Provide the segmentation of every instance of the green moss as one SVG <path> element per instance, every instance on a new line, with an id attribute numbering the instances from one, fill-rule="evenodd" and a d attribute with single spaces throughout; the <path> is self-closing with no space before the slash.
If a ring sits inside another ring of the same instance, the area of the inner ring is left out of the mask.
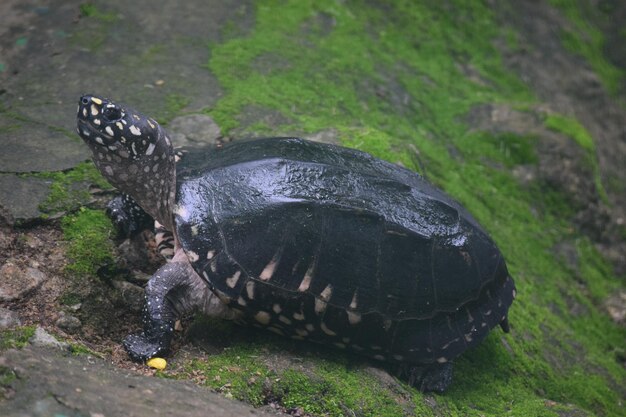
<path id="1" fill-rule="evenodd" d="M 0 351 L 12 348 L 21 348 L 27 345 L 28 341 L 34 335 L 36 327 L 34 326 L 23 326 L 18 328 L 4 330 L 0 330 Z"/>
<path id="2" fill-rule="evenodd" d="M 468 352 L 457 361 L 454 384 L 445 396 L 434 396 L 436 405 L 431 408 L 429 398 L 410 390 L 416 413 L 443 415 L 555 415 L 577 409 L 590 414 L 617 415 L 623 413 L 618 388 L 626 378 L 626 373 L 613 352 L 626 338 L 626 331 L 612 323 L 600 307 L 603 297 L 622 285 L 587 238 L 578 235 L 563 214 L 568 204 L 561 194 L 543 191 L 538 183 L 523 187 L 511 173 L 511 167 L 537 163 L 534 137 L 471 131 L 463 122 L 471 108 L 486 103 L 502 103 L 512 108 L 529 109 L 536 105 L 536 98 L 519 79 L 504 68 L 493 41 L 504 36 L 490 9 L 482 2 L 400 1 L 386 4 L 384 13 L 373 3 L 341 3 L 327 1 L 258 2 L 256 23 L 251 33 L 213 46 L 208 66 L 224 88 L 225 94 L 209 112 L 226 133 L 238 126 L 241 113 L 252 106 L 276 110 L 291 122 L 273 129 L 312 132 L 333 128 L 339 132 L 342 143 L 421 171 L 460 202 L 484 225 L 502 250 L 518 288 L 518 298 L 511 310 L 512 333 L 506 336 L 496 330 L 479 347 Z M 266 398 L 259 380 L 269 379 L 286 405 L 310 409 L 312 414 L 336 413 L 333 403 L 338 397 L 354 398 L 337 381 L 363 375 L 358 369 L 326 357 L 310 370 L 291 369 L 286 373 L 260 365 L 257 357 L 266 356 L 261 343 L 247 343 L 195 363 L 189 370 L 201 370 L 210 386 L 256 404 Z M 596 163 L 592 139 L 577 121 L 552 114 L 545 123 L 579 143 Z M 352 410 L 360 404 L 385 409 L 388 391 L 363 389 L 363 398 L 342 404 Z M 555 253 L 554 246 L 563 242 L 576 242 L 581 264 L 573 271 Z M 277 54 L 278 71 L 260 57 Z M 329 391 L 329 403 L 320 402 L 316 389 Z M 582 306 L 589 314 L 573 315 L 571 305 Z M 372 397 L 382 398 L 383 405 L 371 406 Z M 387 410 L 397 410 L 398 395 Z M 280 377 L 289 382 L 281 386 Z"/>
<path id="3" fill-rule="evenodd" d="M 563 134 L 571 138 L 580 146 L 587 151 L 588 160 L 594 172 L 594 181 L 599 195 L 604 202 L 608 204 L 608 198 L 601 179 L 600 172 L 596 155 L 595 144 L 591 135 L 586 129 L 578 120 L 557 114 L 548 114 L 544 122 L 547 128 Z"/>
<path id="4" fill-rule="evenodd" d="M 165 106 L 162 111 L 155 115 L 157 122 L 165 124 L 173 118 L 179 115 L 180 111 L 189 105 L 190 99 L 180 94 L 172 93 L 165 96 Z"/>
<path id="5" fill-rule="evenodd" d="M 604 54 L 604 50 L 606 46 L 606 41 L 604 36 L 600 29 L 593 24 L 593 20 L 590 17 L 595 15 L 592 3 L 567 0 L 550 0 L 550 3 L 564 13 L 573 26 L 573 29 L 562 29 L 561 36 L 561 40 L 563 44 L 568 50 L 585 58 L 589 64 L 598 75 L 608 91 L 616 95 L 620 86 L 625 80 L 625 72 L 621 69 L 611 64 Z M 605 3 L 609 2 L 600 2 L 600 4 Z"/>
<path id="6" fill-rule="evenodd" d="M 71 261 L 65 268 L 67 272 L 76 275 L 95 275 L 99 268 L 113 263 L 113 245 L 110 239 L 113 233 L 113 227 L 109 219 L 102 210 L 96 210 L 81 208 L 78 213 L 63 218 L 62 225 L 64 238 L 67 242 L 67 256 Z"/>
<path id="7" fill-rule="evenodd" d="M 115 22 L 119 18 L 114 14 L 101 11 L 95 4 L 91 3 L 84 3 L 79 6 L 80 13 L 82 17 L 88 17 L 97 19 L 107 23 Z"/>
<path id="8" fill-rule="evenodd" d="M 50 192 L 45 201 L 40 205 L 39 209 L 44 213 L 48 214 L 73 210 L 89 201 L 91 197 L 88 187 L 93 185 L 104 190 L 112 189 L 111 185 L 103 178 L 92 162 L 84 162 L 79 164 L 71 170 L 60 172 L 46 172 L 35 174 L 26 174 L 29 176 L 51 180 Z"/>

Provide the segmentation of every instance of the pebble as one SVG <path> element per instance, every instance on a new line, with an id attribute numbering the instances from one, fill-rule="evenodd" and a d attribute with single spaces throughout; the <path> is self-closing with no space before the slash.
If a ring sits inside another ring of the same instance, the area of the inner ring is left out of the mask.
<path id="1" fill-rule="evenodd" d="M 82 326 L 82 324 L 80 320 L 74 316 L 66 313 L 65 312 L 61 312 L 59 317 L 56 322 L 56 326 L 65 331 L 72 334 L 78 332 Z"/>
<path id="2" fill-rule="evenodd" d="M 29 341 L 33 346 L 44 347 L 50 347 L 57 348 L 61 350 L 69 350 L 69 343 L 59 341 L 45 330 L 41 327 L 38 326 L 35 331 L 35 334 L 31 337 Z"/>
<path id="3" fill-rule="evenodd" d="M 39 270 L 31 267 L 27 268 L 21 268 L 12 260 L 8 260 L 0 269 L 0 301 L 12 301 L 19 300 L 38 287 L 47 278 L 45 274 Z"/>
<path id="4" fill-rule="evenodd" d="M 20 326 L 21 322 L 17 313 L 11 310 L 4 308 L 0 308 L 0 329 L 5 329 Z"/>

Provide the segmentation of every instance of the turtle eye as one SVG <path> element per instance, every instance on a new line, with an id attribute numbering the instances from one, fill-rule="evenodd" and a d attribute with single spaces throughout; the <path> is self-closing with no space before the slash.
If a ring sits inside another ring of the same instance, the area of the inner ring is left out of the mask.
<path id="1" fill-rule="evenodd" d="M 116 106 L 114 107 L 105 107 L 103 110 L 102 114 L 104 119 L 109 122 L 115 121 L 121 119 L 122 115 L 121 113 L 121 109 Z"/>

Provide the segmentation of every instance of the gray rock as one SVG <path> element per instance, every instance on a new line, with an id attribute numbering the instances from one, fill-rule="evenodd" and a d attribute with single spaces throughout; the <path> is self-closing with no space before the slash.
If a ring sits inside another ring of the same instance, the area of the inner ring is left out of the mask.
<path id="1" fill-rule="evenodd" d="M 0 172 L 13 172 L 18 173 L 67 170 L 74 167 L 79 163 L 86 160 L 90 157 L 89 151 L 78 139 L 72 139 L 60 132 L 38 124 L 20 121 L 18 125 L 9 130 L 8 134 L 3 134 L 3 148 L 0 154 Z M 6 122 L 6 118 L 0 116 L 0 129 Z"/>
<path id="2" fill-rule="evenodd" d="M 13 260 L 8 260 L 0 269 L 0 301 L 14 301 L 22 298 L 35 289 L 46 279 L 46 275 L 42 272 L 35 268 L 21 268 Z"/>
<path id="3" fill-rule="evenodd" d="M 82 324 L 80 320 L 74 316 L 61 311 L 60 315 L 55 324 L 61 329 L 67 332 L 72 334 L 78 332 L 82 326 Z"/>
<path id="4" fill-rule="evenodd" d="M 5 329 L 20 326 L 21 322 L 17 313 L 11 310 L 4 308 L 0 308 L 0 329 Z"/>
<path id="5" fill-rule="evenodd" d="M 59 341 L 45 330 L 41 327 L 38 326 L 35 331 L 34 335 L 28 340 L 33 346 L 38 347 L 50 347 L 62 350 L 69 350 L 69 344 L 64 342 Z"/>
<path id="6" fill-rule="evenodd" d="M 27 178 L 19 177 L 13 174 L 0 174 L 0 216 L 7 223 L 11 225 L 27 223 L 39 218 L 42 214 L 39 207 L 46 199 L 50 191 L 50 181 L 36 178 Z"/>
<path id="7" fill-rule="evenodd" d="M 195 147 L 215 144 L 221 136 L 221 131 L 219 127 L 210 116 L 201 114 L 194 114 L 192 115 L 183 116 L 173 119 L 167 126 L 168 130 L 172 136 L 172 141 L 175 147 Z"/>
<path id="8" fill-rule="evenodd" d="M 8 417 L 53 415 L 57 413 L 69 416 L 180 416 L 265 417 L 285 414 L 269 413 L 220 396 L 205 388 L 181 381 L 139 375 L 117 369 L 106 361 L 83 355 L 64 355 L 54 350 L 30 346 L 23 349 L 6 351 L 0 360 L 8 369 L 15 369 L 20 377 L 9 384 L 16 393 L 8 400 L 0 402 L 0 415 Z"/>
<path id="9" fill-rule="evenodd" d="M 144 290 L 140 287 L 129 282 L 125 281 L 113 281 L 113 285 L 116 289 L 120 291 L 122 298 L 129 308 L 134 311 L 138 312 L 142 310 L 144 303 Z"/>

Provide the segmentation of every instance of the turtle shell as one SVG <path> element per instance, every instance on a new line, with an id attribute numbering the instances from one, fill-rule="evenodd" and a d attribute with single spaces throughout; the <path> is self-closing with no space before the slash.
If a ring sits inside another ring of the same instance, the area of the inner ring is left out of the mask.
<path id="1" fill-rule="evenodd" d="M 292 138 L 272 138 L 240 142 L 186 155 L 177 168 L 176 234 L 193 267 L 222 301 L 243 312 L 247 320 L 280 334 L 352 349 L 382 360 L 421 363 L 446 362 L 484 338 L 489 330 L 505 319 L 515 291 L 500 251 L 478 223 L 458 203 L 413 172 L 356 150 Z"/>

